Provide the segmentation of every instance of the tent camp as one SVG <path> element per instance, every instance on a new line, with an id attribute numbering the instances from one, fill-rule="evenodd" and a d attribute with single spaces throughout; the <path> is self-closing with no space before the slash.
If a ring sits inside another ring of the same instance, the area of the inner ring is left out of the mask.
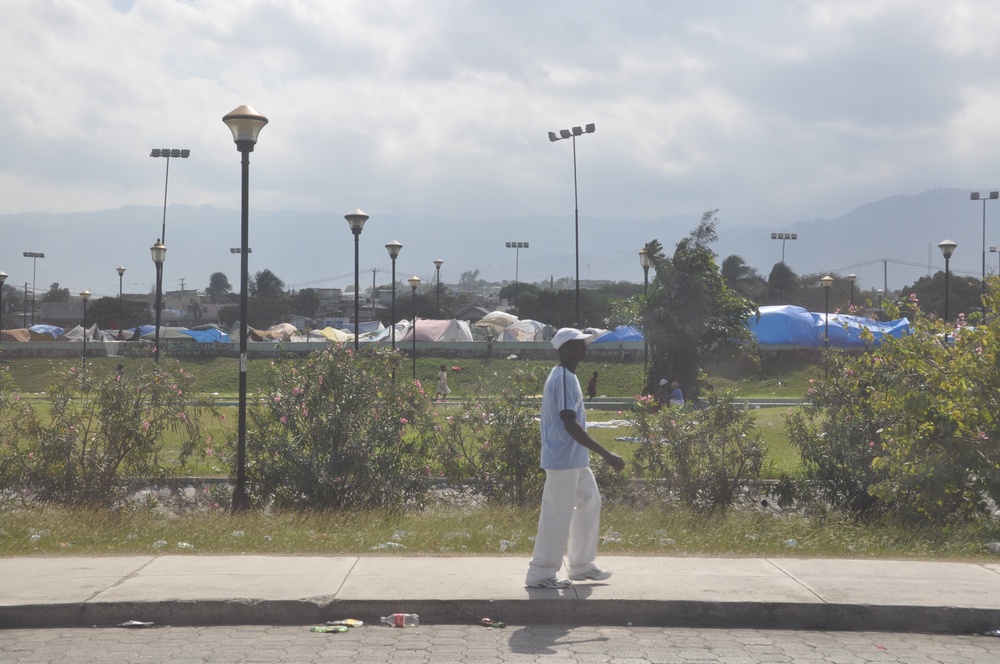
<path id="1" fill-rule="evenodd" d="M 605 343 L 622 342 L 643 341 L 644 337 L 638 329 L 631 326 L 622 325 L 617 327 L 613 330 L 609 331 L 595 339 L 592 343 Z"/>
<path id="2" fill-rule="evenodd" d="M 416 341 L 431 342 L 460 341 L 474 341 L 468 321 L 454 319 L 448 320 L 418 319 L 408 332 L 402 341 L 413 341 L 414 328 L 416 332 Z M 401 341 L 397 337 L 397 342 Z"/>
<path id="3" fill-rule="evenodd" d="M 83 341 L 85 334 L 84 328 L 78 325 L 60 335 L 57 340 L 62 341 Z M 95 324 L 86 331 L 87 340 L 94 340 L 98 332 L 97 325 Z"/>
<path id="4" fill-rule="evenodd" d="M 37 324 L 28 328 L 30 335 L 31 341 L 54 341 L 64 333 L 64 329 L 56 326 L 41 324 Z"/>
<path id="5" fill-rule="evenodd" d="M 516 322 L 504 328 L 501 338 L 502 341 L 544 341 L 544 332 L 546 325 L 537 321 L 528 319 L 524 319 Z"/>
<path id="6" fill-rule="evenodd" d="M 6 343 L 9 342 L 29 342 L 31 337 L 28 328 L 18 328 L 16 329 L 5 329 L 0 332 L 0 342 Z"/>
<path id="7" fill-rule="evenodd" d="M 502 334 L 505 329 L 519 320 L 517 316 L 501 311 L 493 311 L 484 316 L 474 324 L 475 327 L 490 330 L 494 332 L 498 335 Z"/>
<path id="8" fill-rule="evenodd" d="M 759 318 L 752 315 L 747 324 L 760 347 L 815 348 L 824 346 L 824 336 L 828 331 L 830 348 L 864 348 L 867 344 L 862 338 L 862 330 L 868 330 L 874 339 L 871 345 L 879 345 L 884 337 L 889 336 L 898 338 L 909 333 L 910 329 L 909 321 L 904 318 L 886 322 L 875 321 L 867 318 L 840 314 L 828 314 L 828 324 L 826 314 L 807 311 L 801 307 L 789 305 L 765 306 L 759 308 Z"/>

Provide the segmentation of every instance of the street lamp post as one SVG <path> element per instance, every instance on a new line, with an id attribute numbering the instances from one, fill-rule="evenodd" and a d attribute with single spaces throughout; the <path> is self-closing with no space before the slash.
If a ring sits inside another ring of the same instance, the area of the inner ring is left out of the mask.
<path id="1" fill-rule="evenodd" d="M 4 284 L 8 275 L 4 272 L 0 270 L 0 333 L 3 329 L 3 315 L 4 311 L 3 306 L 3 292 Z"/>
<path id="2" fill-rule="evenodd" d="M 945 287 L 944 310 L 944 319 L 946 323 L 949 321 L 949 265 L 950 259 L 958 245 L 950 240 L 946 239 L 938 244 L 939 247 L 945 260 Z"/>
<path id="3" fill-rule="evenodd" d="M 32 258 L 33 262 L 32 279 L 31 317 L 31 321 L 32 327 L 35 323 L 35 294 L 37 289 L 36 286 L 36 271 L 37 259 L 41 258 L 44 259 L 46 255 L 42 252 L 29 252 L 27 251 L 22 253 L 24 257 Z"/>
<path id="4" fill-rule="evenodd" d="M 878 303 L 878 321 L 881 321 L 882 317 L 882 301 L 884 293 L 884 289 L 877 289 Z"/>
<path id="5" fill-rule="evenodd" d="M 126 271 L 126 267 L 120 266 L 115 269 L 119 275 L 119 310 L 118 325 L 119 331 L 123 331 L 122 315 L 123 317 L 123 307 L 122 303 L 123 299 L 123 276 Z"/>
<path id="6" fill-rule="evenodd" d="M 248 358 L 247 353 L 248 268 L 249 246 L 249 153 L 253 151 L 261 130 L 268 123 L 268 119 L 247 105 L 242 105 L 223 117 L 223 122 L 229 127 L 241 157 L 242 172 L 241 185 L 241 253 L 240 330 L 240 359 L 237 461 L 237 479 L 233 492 L 232 511 L 237 512 L 249 510 L 249 498 L 246 485 L 246 403 Z"/>
<path id="7" fill-rule="evenodd" d="M 391 259 L 392 288 L 391 295 L 391 338 L 392 350 L 395 351 L 396 347 L 396 316 L 395 312 L 396 294 L 396 260 L 403 246 L 402 244 L 394 240 L 385 245 Z"/>
<path id="8" fill-rule="evenodd" d="M 84 290 L 79 295 L 83 304 L 83 342 L 82 365 L 83 370 L 86 371 L 87 351 L 87 339 L 88 335 L 87 318 L 87 304 L 91 294 L 88 290 Z"/>
<path id="9" fill-rule="evenodd" d="M 154 361 L 158 364 L 160 352 L 160 334 L 162 299 L 162 269 L 167 249 L 159 238 L 156 242 L 150 249 L 151 256 L 156 268 L 155 322 L 154 343 Z"/>
<path id="10" fill-rule="evenodd" d="M 572 138 L 573 148 L 574 199 L 575 209 L 575 314 L 576 319 L 575 326 L 580 328 L 580 281 L 579 258 L 579 217 L 578 198 L 576 152 L 575 139 L 584 133 L 590 134 L 595 132 L 596 128 L 594 123 L 589 123 L 583 128 L 576 126 L 571 129 L 560 129 L 558 135 L 554 132 L 548 132 L 550 143 L 563 139 Z"/>
<path id="11" fill-rule="evenodd" d="M 506 248 L 515 248 L 515 275 L 514 310 L 515 315 L 517 315 L 517 301 L 519 277 L 519 248 L 529 248 L 529 242 L 506 242 Z"/>
<path id="12" fill-rule="evenodd" d="M 824 377 L 828 378 L 829 350 L 829 337 L 828 333 L 829 327 L 829 294 L 830 288 L 834 280 L 831 276 L 827 275 L 820 279 L 820 281 L 825 293 L 824 318 L 825 323 L 824 336 L 825 364 L 824 373 Z"/>
<path id="13" fill-rule="evenodd" d="M 416 292 L 421 280 L 418 276 L 414 275 L 408 279 L 412 293 L 412 323 L 411 327 L 412 349 L 412 375 L 414 382 L 416 379 L 416 325 L 417 321 L 416 308 Z"/>
<path id="14" fill-rule="evenodd" d="M 643 305 L 645 308 L 645 299 L 647 295 L 648 287 L 648 276 L 650 265 L 650 260 L 648 254 L 648 245 L 639 251 L 639 261 L 644 273 L 644 291 L 643 289 L 644 301 Z M 648 369 L 648 343 L 646 339 L 645 330 L 643 325 L 644 349 L 644 381 L 647 380 L 646 373 Z"/>
<path id="15" fill-rule="evenodd" d="M 163 218 L 161 232 L 161 240 L 165 243 L 165 223 L 167 204 L 167 194 L 169 178 L 169 166 L 171 158 L 188 158 L 190 154 L 190 149 L 152 149 L 150 155 L 152 157 L 157 158 L 161 157 L 166 158 L 166 170 L 164 195 Z"/>
<path id="16" fill-rule="evenodd" d="M 990 245 L 989 249 L 990 253 L 998 253 L 998 249 L 997 245 Z M 998 255 L 998 274 L 1000 274 L 1000 255 Z"/>
<path id="17" fill-rule="evenodd" d="M 436 269 L 436 318 L 440 320 L 440 270 L 444 261 L 441 259 L 435 259 L 433 262 Z"/>
<path id="18" fill-rule="evenodd" d="M 355 297 L 354 310 L 354 348 L 356 352 L 359 348 L 360 321 L 359 286 L 359 238 L 365 223 L 370 217 L 360 209 L 356 209 L 346 215 L 345 218 L 348 222 L 354 237 L 354 293 Z"/>
<path id="19" fill-rule="evenodd" d="M 850 296 L 849 305 L 852 313 L 853 313 L 854 301 L 854 295 L 855 283 L 857 279 L 857 275 L 852 273 L 847 276 L 847 278 L 850 282 Z"/>
<path id="20" fill-rule="evenodd" d="M 982 222 L 982 237 L 983 243 L 982 266 L 982 293 L 984 297 L 986 293 L 986 200 L 997 200 L 1000 196 L 1000 191 L 992 191 L 987 194 L 978 192 L 971 192 L 970 197 L 971 200 L 982 200 L 983 205 Z M 983 313 L 985 319 L 985 300 L 983 303 Z"/>

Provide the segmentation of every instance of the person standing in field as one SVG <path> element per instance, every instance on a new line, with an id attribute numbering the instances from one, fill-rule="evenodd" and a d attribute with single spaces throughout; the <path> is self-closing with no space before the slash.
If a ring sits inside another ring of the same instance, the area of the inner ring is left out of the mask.
<path id="1" fill-rule="evenodd" d="M 448 395 L 451 391 L 447 382 L 448 377 L 445 365 L 441 365 L 439 373 L 437 375 L 437 392 L 435 398 L 437 400 L 445 401 Z"/>

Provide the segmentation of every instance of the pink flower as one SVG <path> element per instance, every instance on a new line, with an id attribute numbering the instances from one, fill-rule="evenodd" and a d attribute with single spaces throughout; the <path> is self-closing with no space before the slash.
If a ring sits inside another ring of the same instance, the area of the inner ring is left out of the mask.
<path id="1" fill-rule="evenodd" d="M 279 420 L 282 424 L 286 424 L 287 422 L 287 417 L 283 415 L 279 418 Z"/>
<path id="2" fill-rule="evenodd" d="M 408 424 L 408 419 L 404 417 L 400 417 L 399 420 L 400 423 L 406 425 L 404 424 Z"/>

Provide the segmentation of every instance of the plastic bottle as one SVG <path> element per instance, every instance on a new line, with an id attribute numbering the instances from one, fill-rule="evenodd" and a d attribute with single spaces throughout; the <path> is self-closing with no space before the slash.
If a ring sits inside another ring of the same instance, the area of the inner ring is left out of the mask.
<path id="1" fill-rule="evenodd" d="M 417 614 L 396 613 L 382 618 L 381 619 L 381 623 L 396 627 L 415 627 L 419 625 L 419 615 Z"/>

